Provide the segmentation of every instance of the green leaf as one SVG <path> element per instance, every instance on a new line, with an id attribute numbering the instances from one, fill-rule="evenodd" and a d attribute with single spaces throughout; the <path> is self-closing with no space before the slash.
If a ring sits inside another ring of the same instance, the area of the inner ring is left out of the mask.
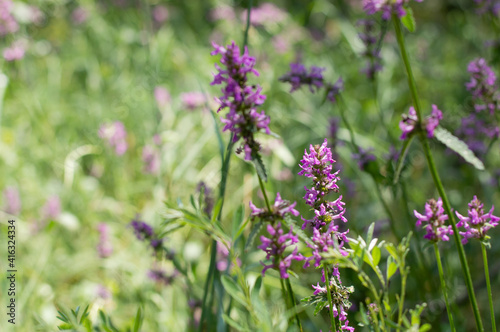
<path id="1" fill-rule="evenodd" d="M 139 307 L 137 312 L 135 320 L 134 325 L 133 331 L 135 332 L 139 332 L 141 328 L 143 321 L 144 318 L 143 313 L 141 307 Z"/>
<path id="2" fill-rule="evenodd" d="M 314 312 L 314 316 L 315 316 L 322 310 L 323 310 L 328 303 L 329 302 L 318 302 L 316 306 Z"/>
<path id="3" fill-rule="evenodd" d="M 232 236 L 233 242 L 236 240 L 239 229 L 244 219 L 244 209 L 243 205 L 240 205 L 236 211 L 233 216 L 232 229 Z"/>
<path id="4" fill-rule="evenodd" d="M 379 247 L 377 246 L 375 246 L 371 252 L 373 260 L 373 263 L 376 267 L 379 264 L 381 256 L 381 251 Z"/>
<path id="5" fill-rule="evenodd" d="M 252 162 L 254 163 L 258 176 L 263 180 L 261 181 L 267 182 L 267 175 L 266 171 L 265 166 L 259 153 L 252 153 Z"/>
<path id="6" fill-rule="evenodd" d="M 252 229 L 248 237 L 245 247 L 245 251 L 248 251 L 252 246 L 255 239 L 257 235 L 260 231 L 262 228 L 264 224 L 264 222 L 260 221 L 253 225 Z"/>
<path id="7" fill-rule="evenodd" d="M 371 223 L 367 232 L 367 238 L 366 243 L 371 243 L 373 236 L 374 229 L 375 223 Z"/>
<path id="8" fill-rule="evenodd" d="M 221 198 L 219 198 L 213 210 L 212 219 L 211 217 L 211 222 L 214 223 L 217 219 L 218 218 L 222 208 L 223 203 L 223 199 Z"/>
<path id="9" fill-rule="evenodd" d="M 422 325 L 419 330 L 419 332 L 425 332 L 431 330 L 432 326 L 428 323 L 427 323 L 423 325 Z"/>
<path id="10" fill-rule="evenodd" d="M 437 127 L 434 133 L 435 138 L 449 148 L 458 154 L 466 161 L 472 165 L 479 170 L 483 170 L 485 169 L 484 165 L 481 160 L 478 159 L 465 143 L 445 129 L 441 127 Z"/>
<path id="11" fill-rule="evenodd" d="M 225 322 L 232 327 L 239 331 L 246 331 L 249 330 L 245 328 L 238 323 L 227 315 L 226 314 L 222 314 L 222 316 Z"/>
<path id="12" fill-rule="evenodd" d="M 415 21 L 412 9 L 409 7 L 405 7 L 406 15 L 403 17 L 401 19 L 402 24 L 407 28 L 409 32 L 414 32 L 416 29 L 416 21 Z"/>
<path id="13" fill-rule="evenodd" d="M 252 290 L 252 296 L 254 296 L 258 297 L 259 295 L 260 290 L 262 285 L 262 277 L 263 276 L 259 275 L 256 280 L 254 286 Z"/>
<path id="14" fill-rule="evenodd" d="M 245 307 L 247 307 L 247 303 L 243 293 L 236 282 L 230 277 L 228 275 L 224 275 L 221 277 L 221 281 L 227 293 L 234 299 Z"/>
<path id="15" fill-rule="evenodd" d="M 394 274 L 397 271 L 398 267 L 393 258 L 390 256 L 387 261 L 387 281 L 391 280 L 390 279 Z"/>

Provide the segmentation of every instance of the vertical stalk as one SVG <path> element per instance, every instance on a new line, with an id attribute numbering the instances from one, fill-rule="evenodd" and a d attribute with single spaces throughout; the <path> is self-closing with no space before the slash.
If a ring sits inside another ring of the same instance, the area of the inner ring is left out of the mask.
<path id="1" fill-rule="evenodd" d="M 406 270 L 403 272 L 400 266 L 401 276 L 401 288 L 402 286 L 401 292 L 401 296 L 399 300 L 398 315 L 398 325 L 401 326 L 403 317 L 404 302 L 405 298 L 406 286 L 407 276 L 408 274 Z M 403 265 L 403 269 L 406 269 L 405 265 L 404 267 Z M 451 331 L 454 332 L 454 331 L 455 330 Z"/>
<path id="2" fill-rule="evenodd" d="M 327 294 L 328 299 L 329 303 L 329 314 L 331 321 L 331 327 L 333 331 L 337 331 L 335 320 L 333 312 L 333 304 L 330 287 L 329 277 L 329 273 L 327 267 L 323 264 L 323 269 L 325 277 Z"/>
<path id="3" fill-rule="evenodd" d="M 488 297 L 490 309 L 491 322 L 492 326 L 492 332 L 496 332 L 496 327 L 494 309 L 492 297 L 491 287 L 490 283 L 489 270 L 487 258 L 486 246 L 481 242 L 482 253 L 483 257 L 483 262 L 484 266 L 486 283 L 487 287 Z"/>
<path id="4" fill-rule="evenodd" d="M 298 314 L 296 311 L 296 307 L 297 305 L 294 294 L 289 278 L 285 279 L 288 292 L 290 299 L 297 323 L 300 332 L 303 332 L 303 330 L 300 319 L 299 320 Z"/>
<path id="5" fill-rule="evenodd" d="M 444 277 L 443 269 L 441 261 L 440 254 L 438 247 L 436 243 L 434 243 L 434 247 L 439 273 L 441 285 L 442 290 L 445 301 L 448 317 L 451 329 L 452 332 L 456 331 L 454 324 L 452 312 L 449 303 L 448 299 L 446 283 Z"/>
<path id="6" fill-rule="evenodd" d="M 453 229 L 454 240 L 457 247 L 461 265 L 464 275 L 469 297 L 472 307 L 477 329 L 479 331 L 484 331 L 482 322 L 473 287 L 472 279 L 470 273 L 463 246 L 460 239 L 454 216 L 451 207 L 434 162 L 429 143 L 425 134 L 421 132 L 419 136 L 427 160 L 428 166 L 439 194 L 442 199 L 444 209 L 449 217 L 449 221 Z M 419 122 L 421 123 L 422 117 L 420 104 L 415 81 L 407 53 L 399 19 L 396 14 L 392 15 L 398 43 L 406 70 L 408 77 L 408 82 L 414 105 Z"/>

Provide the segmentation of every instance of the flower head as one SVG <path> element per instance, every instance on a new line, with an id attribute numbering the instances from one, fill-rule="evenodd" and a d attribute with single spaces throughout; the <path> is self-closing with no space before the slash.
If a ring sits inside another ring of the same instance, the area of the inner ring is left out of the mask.
<path id="1" fill-rule="evenodd" d="M 286 279 L 289 277 L 287 271 L 293 260 L 299 261 L 305 259 L 299 252 L 296 245 L 293 252 L 287 255 L 284 254 L 286 248 L 298 242 L 298 237 L 292 233 L 292 226 L 287 234 L 286 232 L 285 234 L 280 221 L 274 225 L 268 224 L 267 227 L 268 237 L 262 236 L 260 237 L 262 244 L 258 248 L 266 252 L 266 260 L 271 260 L 271 264 L 266 264 L 261 261 L 261 263 L 264 267 L 262 274 L 263 276 L 269 268 L 279 269 L 281 278 Z"/>
<path id="2" fill-rule="evenodd" d="M 417 219 L 416 226 L 420 228 L 423 224 L 427 233 L 423 237 L 427 239 L 434 242 L 443 241 L 449 241 L 449 235 L 453 234 L 452 225 L 447 225 L 449 226 L 444 225 L 445 221 L 448 220 L 448 216 L 444 212 L 442 199 L 440 197 L 437 201 L 431 198 L 425 205 L 425 215 L 421 214 L 414 209 L 414 214 Z"/>
<path id="3" fill-rule="evenodd" d="M 495 74 L 483 58 L 478 58 L 469 63 L 468 67 L 468 71 L 471 75 L 471 80 L 466 85 L 467 90 L 471 92 L 474 99 L 474 107 L 477 112 L 485 110 L 492 114 L 496 111 L 500 110 L 500 95 L 498 92 L 498 88 L 496 84 L 496 76 Z"/>
<path id="4" fill-rule="evenodd" d="M 377 72 L 382 70 L 381 58 L 377 43 L 380 33 L 376 31 L 376 24 L 375 20 L 369 19 L 358 20 L 358 25 L 362 27 L 362 32 L 358 34 L 365 46 L 365 50 L 362 55 L 367 58 L 368 62 L 366 66 L 362 70 L 370 80 L 374 79 Z"/>
<path id="5" fill-rule="evenodd" d="M 425 128 L 428 137 L 430 138 L 434 137 L 434 132 L 443 116 L 442 112 L 437 106 L 433 104 L 432 107 L 431 115 L 424 119 L 422 127 L 419 124 L 417 114 L 413 106 L 409 108 L 409 112 L 408 115 L 404 114 L 402 116 L 403 119 L 400 121 L 399 126 L 402 131 L 401 140 L 405 139 L 412 135 L 422 128 Z"/>
<path id="6" fill-rule="evenodd" d="M 113 248 L 110 241 L 109 240 L 109 228 L 107 224 L 105 223 L 102 223 L 98 224 L 97 229 L 99 233 L 99 244 L 98 242 L 97 249 L 98 253 L 101 258 L 105 258 L 109 257 L 112 253 L 113 252 Z"/>
<path id="7" fill-rule="evenodd" d="M 494 209 L 493 205 L 488 213 L 485 213 L 483 209 L 483 203 L 474 196 L 472 201 L 468 205 L 468 215 L 466 217 L 457 212 L 455 213 L 459 219 L 456 227 L 462 227 L 466 230 L 458 233 L 462 236 L 462 243 L 467 243 L 469 238 L 475 238 L 484 241 L 490 239 L 486 234 L 488 230 L 498 225 L 500 218 L 492 214 Z"/>
<path id="8" fill-rule="evenodd" d="M 159 173 L 160 167 L 160 153 L 157 147 L 153 145 L 147 145 L 143 147 L 142 154 L 142 158 L 144 165 L 143 169 L 143 173 L 147 174 L 151 174 L 155 175 Z"/>
<path id="9" fill-rule="evenodd" d="M 61 203 L 60 198 L 56 195 L 49 197 L 46 202 L 42 209 L 42 219 L 45 220 L 53 220 L 57 218 L 60 215 L 61 211 Z"/>
<path id="10" fill-rule="evenodd" d="M 106 140 L 109 146 L 115 149 L 115 153 L 119 156 L 124 154 L 128 148 L 128 144 L 126 140 L 127 134 L 125 127 L 123 123 L 119 121 L 114 122 L 101 125 L 98 133 L 100 138 Z"/>
<path id="11" fill-rule="evenodd" d="M 156 251 L 161 248 L 163 243 L 163 239 L 157 237 L 153 230 L 153 228 L 148 224 L 142 221 L 138 220 L 133 220 L 130 224 L 134 230 L 134 232 L 137 238 L 142 241 L 148 241 L 151 247 Z"/>
<path id="12" fill-rule="evenodd" d="M 228 107 L 229 111 L 221 121 L 225 124 L 223 131 L 230 130 L 234 135 L 233 142 L 237 142 L 241 137 L 244 141 L 243 146 L 239 151 L 245 151 L 245 160 L 250 160 L 254 159 L 260 150 L 260 145 L 255 141 L 254 134 L 257 131 L 262 130 L 270 134 L 269 126 L 270 118 L 262 111 L 259 113 L 255 107 L 262 105 L 266 98 L 265 95 L 261 94 L 262 88 L 258 85 L 248 85 L 247 81 L 249 74 L 260 75 L 254 68 L 256 58 L 249 56 L 246 46 L 244 53 L 240 54 L 239 48 L 233 41 L 232 44 L 223 47 L 213 43 L 214 49 L 212 55 L 222 54 L 220 62 L 223 66 L 215 65 L 218 71 L 213 80 L 212 85 L 223 85 L 222 91 L 223 95 L 217 99 L 220 105 L 218 112 Z"/>
<path id="13" fill-rule="evenodd" d="M 0 37 L 16 32 L 19 28 L 18 22 L 15 19 L 12 14 L 13 9 L 14 5 L 11 0 L 0 0 Z"/>
<path id="14" fill-rule="evenodd" d="M 21 201 L 18 189 L 14 187 L 8 187 L 3 190 L 4 199 L 4 211 L 8 214 L 14 215 L 18 215 L 21 211 Z"/>
<path id="15" fill-rule="evenodd" d="M 382 12 L 382 20 L 390 20 L 392 13 L 394 13 L 400 18 L 406 15 L 406 11 L 405 11 L 404 7 L 407 6 L 410 0 L 363 0 L 363 7 L 365 11 L 368 15 L 372 15 L 378 12 Z M 423 0 L 414 0 L 421 3 Z"/>

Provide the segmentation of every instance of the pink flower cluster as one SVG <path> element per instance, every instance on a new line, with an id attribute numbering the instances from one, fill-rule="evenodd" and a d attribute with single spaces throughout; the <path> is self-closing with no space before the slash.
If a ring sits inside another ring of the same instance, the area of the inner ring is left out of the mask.
<path id="1" fill-rule="evenodd" d="M 400 138 L 402 140 L 406 139 L 413 134 L 420 128 L 417 115 L 414 107 L 410 107 L 408 115 L 404 114 L 402 115 L 403 119 L 400 121 L 399 126 L 402 131 L 402 134 Z M 431 138 L 434 137 L 434 132 L 443 116 L 441 110 L 439 110 L 437 106 L 433 104 L 432 107 L 431 115 L 423 121 L 423 126 L 427 133 L 427 137 Z"/>
<path id="2" fill-rule="evenodd" d="M 128 145 L 126 140 L 127 134 L 125 127 L 122 122 L 116 121 L 112 123 L 103 124 L 100 128 L 98 133 L 100 138 L 106 140 L 109 146 L 115 149 L 115 153 L 119 156 L 124 154 L 128 150 Z"/>
<path id="3" fill-rule="evenodd" d="M 424 238 L 434 242 L 443 241 L 449 241 L 449 235 L 453 234 L 452 226 L 444 224 L 448 217 L 444 212 L 442 199 L 440 197 L 438 200 L 430 199 L 425 205 L 425 215 L 421 214 L 414 209 L 414 214 L 417 219 L 416 226 L 421 227 L 423 223 L 427 233 L 424 236 Z"/>
<path id="4" fill-rule="evenodd" d="M 8 34 L 16 32 L 19 28 L 18 23 L 12 15 L 13 3 L 11 0 L 0 0 L 0 36 L 4 36 Z"/>
<path id="5" fill-rule="evenodd" d="M 260 145 L 255 141 L 254 133 L 259 130 L 264 130 L 267 134 L 271 134 L 269 128 L 270 118 L 262 111 L 258 114 L 256 107 L 262 105 L 266 98 L 265 95 L 261 94 L 262 88 L 258 85 L 247 85 L 248 74 L 260 75 L 254 68 L 256 58 L 249 56 L 246 46 L 244 52 L 241 56 L 239 47 L 233 42 L 225 47 L 213 43 L 214 50 L 210 55 L 222 55 L 220 62 L 224 67 L 224 69 L 217 64 L 215 66 L 218 71 L 211 85 L 223 85 L 222 91 L 223 95 L 216 100 L 220 103 L 219 111 L 227 107 L 229 111 L 221 121 L 225 124 L 223 131 L 230 130 L 234 135 L 233 141 L 236 142 L 242 137 L 244 141 L 245 160 L 252 160 L 258 153 L 260 149 Z"/>
<path id="6" fill-rule="evenodd" d="M 406 11 L 403 7 L 407 6 L 410 0 L 363 0 L 363 8 L 368 15 L 372 15 L 378 12 L 382 12 L 382 20 L 390 20 L 392 13 L 394 13 L 400 18 L 406 16 Z M 418 2 L 422 2 L 424 0 L 414 0 Z"/>
<path id="7" fill-rule="evenodd" d="M 468 215 L 466 217 L 457 212 L 455 213 L 459 219 L 456 227 L 463 227 L 466 231 L 458 233 L 463 237 L 462 243 L 467 243 L 470 238 L 475 238 L 481 240 L 481 241 L 488 240 L 487 231 L 494 227 L 498 226 L 500 219 L 499 217 L 493 215 L 494 205 L 488 213 L 484 213 L 483 204 L 475 195 L 472 200 L 468 205 Z"/>
<path id="8" fill-rule="evenodd" d="M 479 112 L 487 109 L 492 115 L 496 110 L 500 110 L 500 96 L 498 92 L 498 88 L 496 85 L 496 76 L 495 74 L 483 58 L 478 58 L 469 63 L 468 67 L 468 71 L 471 75 L 471 80 L 466 85 L 467 90 L 471 91 L 474 101 L 474 106 L 476 111 Z"/>

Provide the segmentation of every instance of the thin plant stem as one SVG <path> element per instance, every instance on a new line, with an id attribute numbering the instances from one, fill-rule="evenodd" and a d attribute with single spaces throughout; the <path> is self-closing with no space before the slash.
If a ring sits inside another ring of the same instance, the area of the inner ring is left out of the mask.
<path id="1" fill-rule="evenodd" d="M 258 173 L 257 172 L 260 187 L 266 204 L 266 206 L 269 212 L 271 212 L 271 209 L 269 201 L 267 195 L 264 185 L 263 181 Z"/>
<path id="2" fill-rule="evenodd" d="M 324 265 L 323 264 L 323 269 L 325 277 L 327 294 L 328 299 L 329 303 L 329 314 L 331 322 L 331 327 L 333 331 L 337 331 L 334 314 L 333 313 L 333 304 L 330 287 L 329 277 L 329 273 L 326 266 Z"/>
<path id="3" fill-rule="evenodd" d="M 203 296 L 202 303 L 202 314 L 200 319 L 199 328 L 199 332 L 203 331 L 203 324 L 205 320 L 207 313 L 208 309 L 206 305 L 207 295 L 208 297 L 209 289 L 210 285 L 214 285 L 209 281 L 211 281 L 213 276 L 214 276 L 215 265 L 216 249 L 216 243 L 214 244 L 215 241 L 212 241 L 211 252 L 211 256 L 208 274 L 207 275 L 205 283 Z"/>
<path id="4" fill-rule="evenodd" d="M 374 179 L 377 195 L 386 213 L 389 218 L 389 223 L 391 231 L 398 241 L 402 240 L 401 239 L 396 230 L 395 220 L 387 203 L 383 197 L 381 189 L 379 184 Z"/>
<path id="5" fill-rule="evenodd" d="M 445 301 L 448 317 L 451 329 L 452 332 L 456 331 L 454 324 L 453 316 L 452 314 L 451 307 L 450 307 L 448 299 L 446 283 L 444 277 L 443 269 L 441 261 L 440 254 L 438 247 L 436 243 L 434 243 L 434 247 L 439 273 L 441 285 L 442 290 Z"/>
<path id="6" fill-rule="evenodd" d="M 485 244 L 481 242 L 482 253 L 483 257 L 483 262 L 484 266 L 486 283 L 487 287 L 488 299 L 489 300 L 490 312 L 492 328 L 492 332 L 496 332 L 496 327 L 494 309 L 492 295 L 490 282 L 489 271 L 486 248 Z"/>
<path id="7" fill-rule="evenodd" d="M 303 332 L 303 330 L 300 319 L 296 310 L 297 303 L 296 302 L 295 297 L 289 278 L 286 278 L 285 280 L 288 292 L 292 306 L 292 307 L 294 311 L 296 321 L 300 332 Z"/>
<path id="8" fill-rule="evenodd" d="M 401 296 L 399 300 L 398 315 L 398 325 L 401 326 L 403 317 L 404 302 L 405 298 L 406 287 L 406 283 L 408 274 L 407 271 L 402 271 L 401 274 Z M 402 270 L 407 268 L 403 265 L 403 269 L 400 266 L 400 270 Z"/>
<path id="9" fill-rule="evenodd" d="M 453 235 L 458 252 L 462 269 L 465 279 L 469 297 L 473 310 L 476 326 L 478 331 L 484 331 L 483 325 L 476 299 L 474 291 L 473 284 L 463 246 L 461 242 L 452 209 L 435 165 L 428 140 L 424 133 L 420 131 L 419 136 L 434 183 L 442 200 L 445 211 L 449 217 L 449 221 L 453 229 Z M 406 49 L 400 21 L 396 14 L 392 16 L 396 32 L 396 36 L 408 77 L 408 82 L 414 105 L 419 122 L 421 123 L 422 119 L 422 114 L 415 81 L 411 67 Z"/>

